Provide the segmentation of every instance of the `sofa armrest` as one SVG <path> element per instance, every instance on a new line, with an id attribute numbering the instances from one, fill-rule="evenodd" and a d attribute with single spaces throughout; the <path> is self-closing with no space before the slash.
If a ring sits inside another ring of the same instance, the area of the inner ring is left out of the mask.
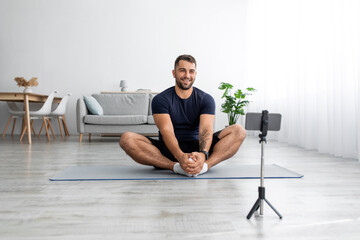
<path id="1" fill-rule="evenodd" d="M 88 110 L 87 109 L 84 101 L 83 98 L 79 98 L 77 101 L 76 111 L 77 121 L 77 127 L 78 133 L 84 133 L 84 116 L 88 114 Z"/>

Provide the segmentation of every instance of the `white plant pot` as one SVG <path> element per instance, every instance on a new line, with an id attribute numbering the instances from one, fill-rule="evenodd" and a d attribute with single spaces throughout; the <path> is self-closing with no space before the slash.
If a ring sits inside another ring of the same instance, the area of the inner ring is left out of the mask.
<path id="1" fill-rule="evenodd" d="M 32 89 L 29 87 L 25 87 L 24 91 L 22 92 L 27 93 L 32 93 Z"/>

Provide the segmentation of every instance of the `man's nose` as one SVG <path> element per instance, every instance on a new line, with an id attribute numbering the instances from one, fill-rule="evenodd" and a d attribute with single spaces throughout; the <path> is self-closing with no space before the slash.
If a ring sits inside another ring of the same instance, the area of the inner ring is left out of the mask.
<path id="1" fill-rule="evenodd" d="M 186 70 L 185 75 L 187 78 L 190 78 L 190 73 L 191 72 L 187 71 Z"/>

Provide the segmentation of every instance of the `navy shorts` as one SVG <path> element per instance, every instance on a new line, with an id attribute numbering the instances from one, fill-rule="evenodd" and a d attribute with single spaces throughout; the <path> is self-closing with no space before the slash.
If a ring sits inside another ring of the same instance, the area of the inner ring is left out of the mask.
<path id="1" fill-rule="evenodd" d="M 155 147 L 157 147 L 163 155 L 172 161 L 177 162 L 177 160 L 176 159 L 168 149 L 163 141 L 161 141 L 148 137 L 147 137 Z M 181 150 L 186 153 L 197 152 L 199 151 L 199 141 L 197 140 L 195 141 L 182 141 L 184 142 L 179 141 L 179 145 Z M 210 156 L 213 150 L 215 144 L 220 140 L 218 136 L 219 135 L 221 131 L 220 131 L 213 133 L 213 138 L 211 146 L 209 150 L 209 156 Z"/>

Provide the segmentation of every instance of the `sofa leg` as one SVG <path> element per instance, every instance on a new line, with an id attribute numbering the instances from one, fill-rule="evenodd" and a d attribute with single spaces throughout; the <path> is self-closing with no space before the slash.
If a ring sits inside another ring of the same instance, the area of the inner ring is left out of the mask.
<path id="1" fill-rule="evenodd" d="M 91 133 L 89 133 L 89 142 L 91 142 Z"/>
<path id="2" fill-rule="evenodd" d="M 81 132 L 79 138 L 79 143 L 83 142 L 82 141 L 82 138 L 83 134 Z"/>

